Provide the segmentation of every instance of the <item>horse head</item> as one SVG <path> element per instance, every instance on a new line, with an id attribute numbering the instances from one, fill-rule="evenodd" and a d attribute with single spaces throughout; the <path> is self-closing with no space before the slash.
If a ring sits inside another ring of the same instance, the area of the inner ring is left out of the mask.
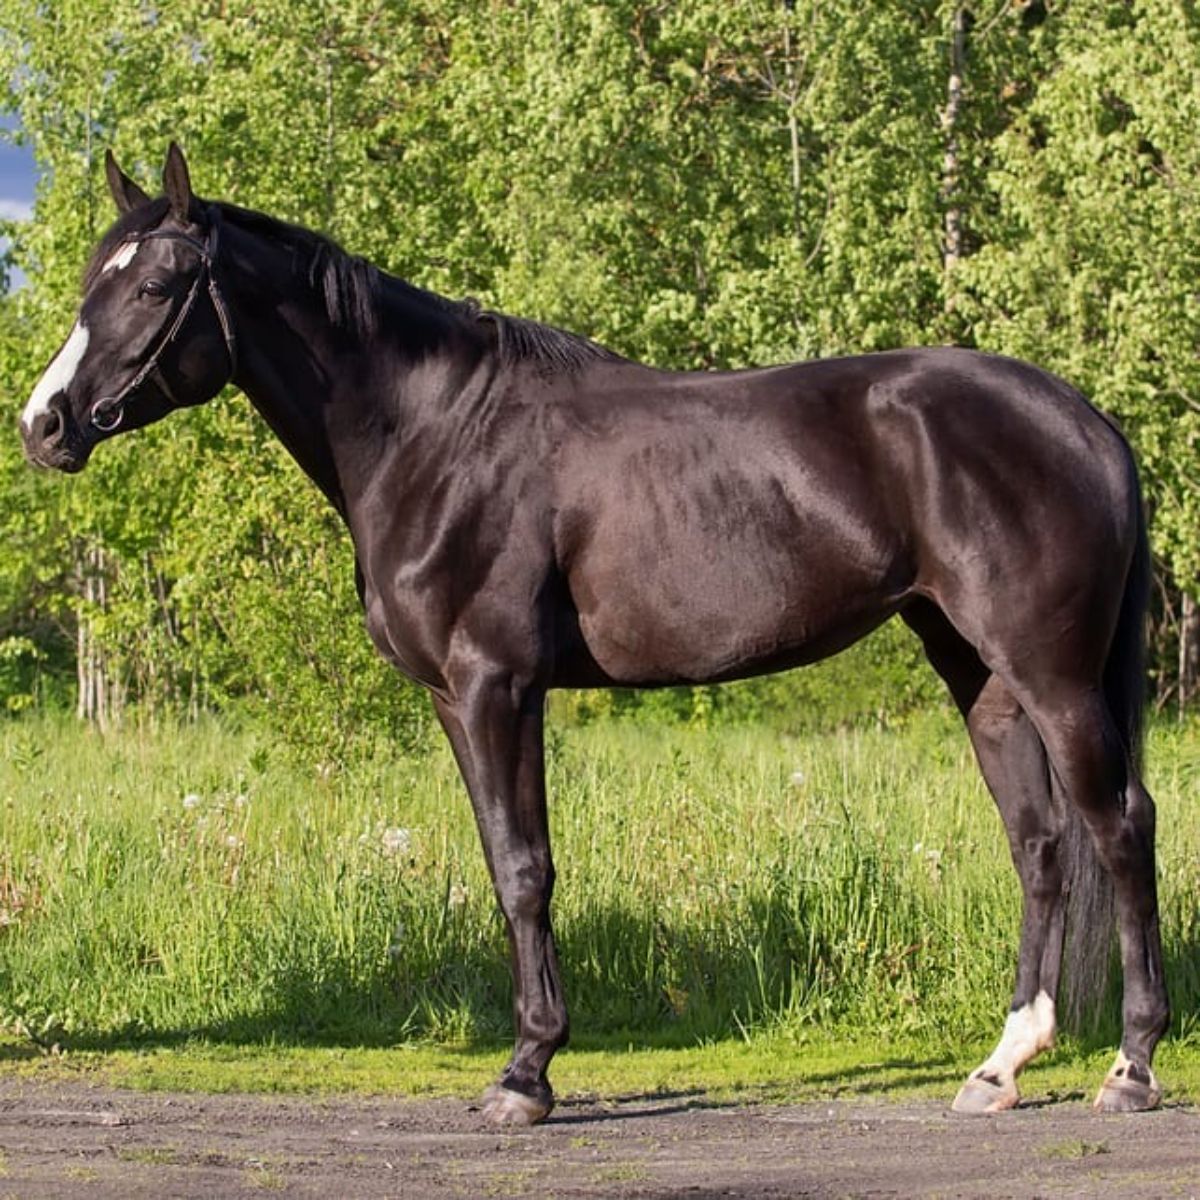
<path id="1" fill-rule="evenodd" d="M 95 446 L 116 434 L 151 424 L 176 408 L 200 404 L 214 397 L 232 377 L 236 362 L 233 327 L 214 274 L 221 226 L 219 210 L 194 196 L 183 152 L 172 142 L 163 171 L 163 195 L 153 200 L 120 169 L 110 151 L 106 157 L 107 181 L 120 214 L 94 252 L 84 278 L 83 298 L 70 334 L 41 377 L 22 413 L 21 430 L 27 457 L 37 465 L 72 472 L 82 470 Z"/>

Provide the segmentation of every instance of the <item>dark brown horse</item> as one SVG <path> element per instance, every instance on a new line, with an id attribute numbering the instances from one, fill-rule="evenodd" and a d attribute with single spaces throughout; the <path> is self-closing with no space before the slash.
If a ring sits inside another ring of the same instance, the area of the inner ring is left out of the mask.
<path id="1" fill-rule="evenodd" d="M 646 368 L 567 333 L 439 298 L 379 272 L 315 234 L 243 209 L 196 198 L 182 153 L 170 147 L 161 198 L 151 200 L 108 158 L 108 179 L 121 214 L 92 257 L 77 323 L 26 405 L 21 428 L 28 457 L 44 466 L 78 472 L 98 442 L 214 396 L 229 380 L 241 388 L 347 522 L 369 634 L 384 657 L 428 688 L 467 785 L 513 951 L 516 1050 L 486 1104 L 495 1122 L 534 1123 L 553 1106 L 546 1067 L 569 1033 L 549 915 L 553 878 L 543 777 L 543 700 L 552 686 L 651 686 L 725 680 L 792 667 L 837 652 L 897 613 L 918 633 L 964 716 L 981 768 L 1005 822 L 1025 901 L 1015 994 L 998 1048 L 961 1088 L 954 1107 L 977 1112 L 1014 1106 L 1018 1071 L 1054 1038 L 1067 894 L 1092 895 L 1097 872 L 1072 871 L 1065 830 L 1085 826 L 1115 886 L 1124 981 L 1124 1032 L 1119 1055 L 1096 1100 L 1102 1110 L 1146 1109 L 1160 1100 L 1151 1055 L 1168 1022 L 1155 897 L 1154 807 L 1137 774 L 1148 554 L 1137 478 L 1130 450 L 1115 426 L 1063 381 L 1024 363 L 956 349 L 918 349 L 730 373 L 674 373 Z M 1104 954 L 1109 929 L 1085 929 Z"/>

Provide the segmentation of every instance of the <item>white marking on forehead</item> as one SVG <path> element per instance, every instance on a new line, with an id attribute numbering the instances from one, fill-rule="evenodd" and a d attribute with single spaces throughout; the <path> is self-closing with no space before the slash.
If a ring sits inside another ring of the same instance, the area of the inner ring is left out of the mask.
<path id="1" fill-rule="evenodd" d="M 122 270 L 127 267 L 140 248 L 141 243 L 137 241 L 131 241 L 123 244 L 115 251 L 105 263 L 102 269 L 102 274 L 115 270 Z"/>
<path id="2" fill-rule="evenodd" d="M 73 379 L 86 351 L 90 335 L 85 325 L 77 321 L 65 343 L 45 371 L 32 393 L 22 415 L 22 423 L 26 430 L 30 429 L 35 418 L 48 410 L 50 402 L 55 395 L 66 390 Z"/>

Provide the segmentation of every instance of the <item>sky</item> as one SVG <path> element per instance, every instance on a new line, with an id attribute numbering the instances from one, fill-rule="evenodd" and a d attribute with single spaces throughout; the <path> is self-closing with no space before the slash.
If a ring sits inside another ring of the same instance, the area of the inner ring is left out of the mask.
<path id="1" fill-rule="evenodd" d="M 0 143 L 0 217 L 24 219 L 31 215 L 37 175 L 35 162 L 28 147 L 16 147 L 2 139 Z M 17 125 L 13 117 L 2 117 L 0 121 L 0 130 L 11 130 Z"/>
<path id="2" fill-rule="evenodd" d="M 35 161 L 28 147 L 13 145 L 0 134 L 0 218 L 13 219 L 28 219 L 31 215 L 36 186 L 37 172 Z M 12 130 L 16 125 L 15 117 L 0 117 L 0 131 Z M 12 271 L 11 287 L 19 287 L 25 280 L 19 271 Z"/>

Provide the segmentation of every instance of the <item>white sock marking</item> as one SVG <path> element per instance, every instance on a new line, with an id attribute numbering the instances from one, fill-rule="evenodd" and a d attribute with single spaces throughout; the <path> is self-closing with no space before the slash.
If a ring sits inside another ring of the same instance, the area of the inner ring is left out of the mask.
<path id="1" fill-rule="evenodd" d="M 140 248 L 141 242 L 131 241 L 123 244 L 115 251 L 105 263 L 102 269 L 102 274 L 115 270 L 122 270 L 127 267 Z"/>
<path id="2" fill-rule="evenodd" d="M 1037 1054 L 1053 1045 L 1056 1029 L 1055 1002 L 1042 990 L 1030 1004 L 1010 1013 L 1006 1020 L 1001 1040 L 992 1054 L 979 1070 L 1012 1079 Z"/>
<path id="3" fill-rule="evenodd" d="M 68 388 L 75 375 L 87 349 L 89 336 L 86 326 L 77 321 L 65 343 L 49 365 L 33 391 L 22 415 L 22 425 L 28 431 L 36 417 L 48 411 L 51 398 Z"/>

